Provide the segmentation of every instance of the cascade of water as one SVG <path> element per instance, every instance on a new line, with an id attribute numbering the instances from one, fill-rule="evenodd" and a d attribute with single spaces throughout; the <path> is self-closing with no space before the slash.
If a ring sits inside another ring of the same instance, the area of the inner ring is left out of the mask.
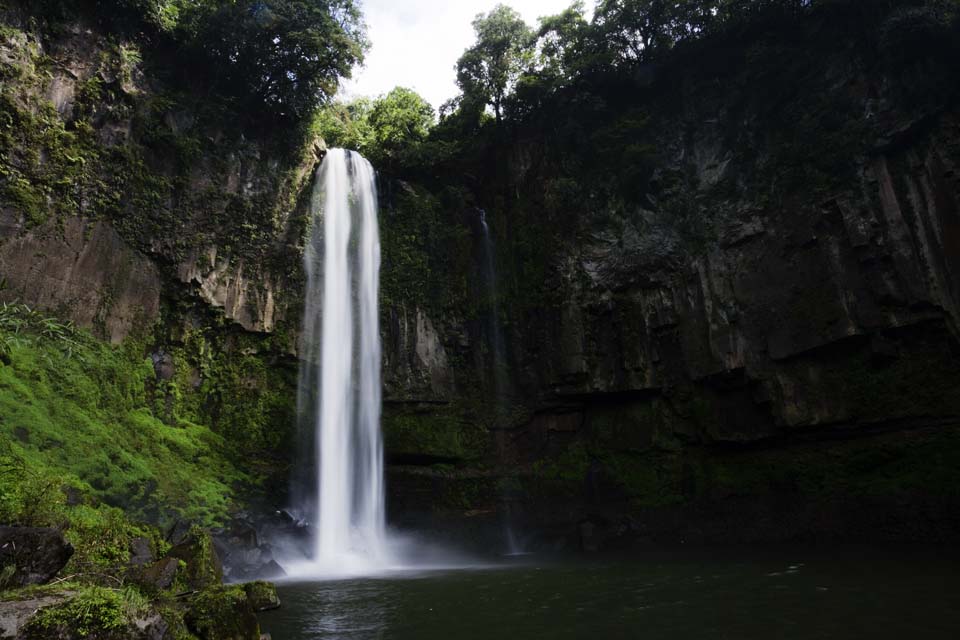
<path id="1" fill-rule="evenodd" d="M 372 166 L 358 153 L 332 148 L 317 173 L 312 205 L 313 227 L 304 262 L 307 279 L 298 405 L 300 421 L 318 468 L 308 464 L 295 481 L 294 500 L 301 500 L 301 509 L 315 526 L 313 564 L 325 570 L 349 570 L 359 564 L 376 565 L 386 561 L 382 440 L 380 430 L 381 396 L 381 351 L 378 316 L 378 299 L 380 254 L 375 177 Z M 313 487 L 304 479 L 312 475 L 316 479 Z"/>
<path id="2" fill-rule="evenodd" d="M 489 300 L 490 334 L 493 350 L 493 376 L 498 414 L 505 394 L 505 378 L 504 374 L 505 364 L 504 342 L 499 322 L 499 303 L 496 279 L 494 246 L 490 229 L 486 217 L 486 210 L 480 209 L 480 221 L 483 234 L 484 273 L 487 285 Z"/>
<path id="3" fill-rule="evenodd" d="M 496 279 L 494 245 L 485 210 L 479 209 L 480 221 L 483 234 L 484 273 L 488 289 L 490 336 L 492 344 L 492 364 L 496 412 L 498 423 L 502 418 L 506 388 L 506 363 L 503 336 L 499 321 L 499 302 Z M 513 518 L 510 499 L 505 493 L 502 498 L 504 539 L 508 555 L 520 555 L 524 553 L 523 548 L 515 534 L 512 522 Z"/>

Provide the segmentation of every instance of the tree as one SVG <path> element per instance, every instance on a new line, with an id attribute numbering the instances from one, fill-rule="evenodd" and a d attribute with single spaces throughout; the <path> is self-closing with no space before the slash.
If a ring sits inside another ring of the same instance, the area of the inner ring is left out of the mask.
<path id="1" fill-rule="evenodd" d="M 614 59 L 627 60 L 639 60 L 654 51 L 668 49 L 689 30 L 696 30 L 699 26 L 690 20 L 692 10 L 713 3 L 685 0 L 600 0 L 594 18 L 594 25 L 598 35 L 614 54 Z"/>
<path id="2" fill-rule="evenodd" d="M 317 112 L 314 124 L 315 133 L 322 137 L 326 144 L 330 146 L 356 150 L 364 153 L 373 141 L 373 134 L 369 122 L 369 115 L 372 109 L 372 101 L 367 98 L 359 98 L 349 103 L 336 102 L 325 106 Z"/>
<path id="3" fill-rule="evenodd" d="M 323 101 L 335 94 L 341 77 L 349 77 L 353 66 L 361 61 L 367 44 L 362 16 L 355 0 L 237 0 L 233 2 L 199 2 L 182 5 L 179 31 L 206 64 L 217 91 L 242 99 L 245 107 L 263 111 L 282 120 L 298 120 L 310 113 Z"/>
<path id="4" fill-rule="evenodd" d="M 498 123 L 502 120 L 504 98 L 511 90 L 532 57 L 532 32 L 516 11 L 504 5 L 499 5 L 487 14 L 479 14 L 472 23 L 478 40 L 457 61 L 457 82 L 463 93 L 467 105 L 492 106 Z"/>
<path id="5" fill-rule="evenodd" d="M 375 101 L 369 114 L 368 121 L 373 133 L 373 140 L 380 153 L 389 158 L 394 158 L 406 148 L 425 140 L 434 122 L 434 111 L 431 105 L 417 93 L 404 87 L 396 87 L 391 92 Z"/>
<path id="6" fill-rule="evenodd" d="M 316 131 L 330 146 L 349 148 L 360 152 L 378 166 L 394 166 L 412 158 L 427 139 L 435 120 L 434 111 L 431 105 L 417 93 L 407 88 L 397 87 L 374 100 L 359 98 L 347 104 L 339 103 L 328 105 L 319 111 L 314 124 Z"/>

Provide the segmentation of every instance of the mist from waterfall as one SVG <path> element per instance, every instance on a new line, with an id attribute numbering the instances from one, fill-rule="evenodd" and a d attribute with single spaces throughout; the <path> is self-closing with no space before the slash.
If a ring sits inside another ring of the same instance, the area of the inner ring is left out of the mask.
<path id="1" fill-rule="evenodd" d="M 380 255 L 375 174 L 371 163 L 355 152 L 331 148 L 318 171 L 311 205 L 312 228 L 304 256 L 306 283 L 298 406 L 303 445 L 293 489 L 294 501 L 313 532 L 312 557 L 305 570 L 324 573 L 351 572 L 390 563 L 387 547 L 384 501 L 383 450 L 380 426 L 381 408 L 381 350 L 378 309 Z"/>

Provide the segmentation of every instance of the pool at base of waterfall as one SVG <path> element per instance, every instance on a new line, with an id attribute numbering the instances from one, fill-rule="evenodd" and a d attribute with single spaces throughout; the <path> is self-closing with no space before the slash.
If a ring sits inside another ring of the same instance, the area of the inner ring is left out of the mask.
<path id="1" fill-rule="evenodd" d="M 455 638 L 553 639 L 580 638 L 703 639 L 751 640 L 828 638 L 915 639 L 960 637 L 960 591 L 955 584 L 960 555 L 956 550 L 890 548 L 880 549 L 722 549 L 641 553 L 627 557 L 563 560 L 526 556 L 465 570 L 410 570 L 371 577 L 315 582 L 288 582 L 278 586 L 283 608 L 263 616 L 261 626 L 277 640 L 350 639 L 427 640 Z"/>

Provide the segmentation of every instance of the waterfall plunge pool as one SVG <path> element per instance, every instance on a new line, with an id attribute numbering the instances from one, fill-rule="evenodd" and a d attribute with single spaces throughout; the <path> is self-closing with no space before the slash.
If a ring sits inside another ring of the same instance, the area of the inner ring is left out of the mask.
<path id="1" fill-rule="evenodd" d="M 277 640 L 365 639 L 422 640 L 457 638 L 505 638 L 510 640 L 632 638 L 654 640 L 706 638 L 750 640 L 831 638 L 905 639 L 955 638 L 960 628 L 960 591 L 954 586 L 960 558 L 956 551 L 893 548 L 881 549 L 837 549 L 705 550 L 644 553 L 628 557 L 552 561 L 532 556 L 472 570 L 415 570 L 363 578 L 310 582 L 288 581 L 278 586 L 283 608 L 262 616 L 262 628 Z"/>

